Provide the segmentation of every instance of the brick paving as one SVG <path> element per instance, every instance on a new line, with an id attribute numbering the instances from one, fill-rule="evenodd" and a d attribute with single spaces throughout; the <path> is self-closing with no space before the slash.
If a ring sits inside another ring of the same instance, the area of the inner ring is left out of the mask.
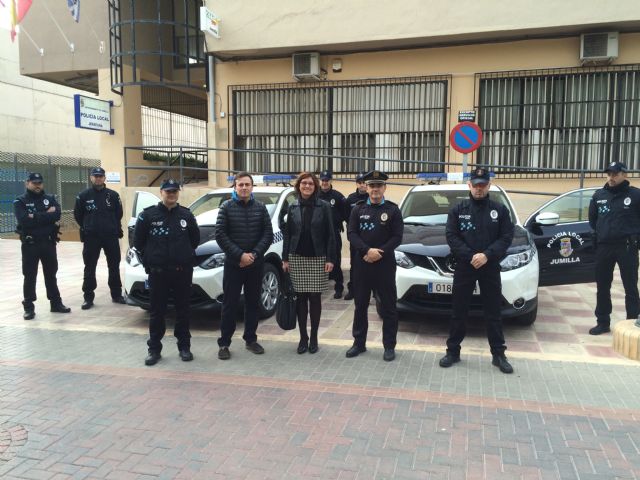
<path id="1" fill-rule="evenodd" d="M 0 239 L 1 292 L 0 313 L 0 479 L 216 479 L 221 478 L 452 479 L 640 479 L 640 364 L 617 355 L 611 348 L 612 336 L 590 337 L 585 331 L 592 325 L 595 288 L 592 284 L 540 290 L 540 315 L 533 327 L 506 326 L 508 353 L 516 371 L 508 377 L 491 365 L 482 329 L 473 329 L 463 345 L 463 361 L 447 371 L 436 366 L 446 338 L 447 321 L 408 316 L 401 319 L 397 361 L 383 363 L 379 321 L 372 307 L 369 352 L 350 360 L 343 355 L 350 342 L 351 304 L 325 297 L 318 354 L 296 355 L 297 333 L 280 331 L 272 318 L 261 322 L 258 333 L 267 353 L 258 357 L 245 350 L 239 336 L 232 345 L 232 359 L 225 363 L 216 359 L 219 320 L 216 314 L 200 313 L 193 321 L 193 363 L 180 362 L 172 337 L 166 337 L 162 361 L 152 369 L 144 366 L 147 313 L 135 308 L 110 304 L 106 280 L 106 265 L 100 260 L 96 309 L 81 311 L 79 243 L 60 244 L 60 287 L 65 303 L 74 309 L 71 315 L 50 314 L 40 278 L 35 322 L 21 320 L 21 279 L 18 242 Z M 624 318 L 623 295 L 616 280 L 614 322 Z"/>

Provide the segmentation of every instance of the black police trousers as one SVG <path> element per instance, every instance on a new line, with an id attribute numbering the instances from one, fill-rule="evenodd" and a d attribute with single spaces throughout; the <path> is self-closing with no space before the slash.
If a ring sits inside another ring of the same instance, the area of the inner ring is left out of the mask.
<path id="1" fill-rule="evenodd" d="M 612 307 L 610 292 L 615 264 L 618 264 L 625 292 L 626 319 L 636 319 L 640 313 L 640 305 L 638 287 L 638 270 L 639 264 L 638 247 L 635 241 L 612 244 L 598 244 L 595 267 L 597 290 L 597 302 L 595 312 L 598 325 L 609 326 Z"/>
<path id="2" fill-rule="evenodd" d="M 350 263 L 349 280 L 347 284 L 347 288 L 348 292 L 352 292 L 353 294 L 354 288 L 353 290 L 354 280 L 354 264 L 356 260 L 355 259 L 356 251 L 350 244 Z"/>
<path id="3" fill-rule="evenodd" d="M 383 345 L 385 349 L 395 348 L 398 328 L 398 316 L 396 306 L 397 296 L 396 281 L 395 277 L 396 269 L 395 258 L 392 263 L 386 259 L 370 264 L 359 258 L 355 258 L 354 265 L 354 275 L 356 280 L 353 284 L 355 308 L 352 332 L 354 339 L 354 344 L 360 347 L 365 347 L 368 329 L 368 309 L 372 291 L 375 291 L 378 303 L 378 309 L 383 321 Z"/>
<path id="4" fill-rule="evenodd" d="M 61 303 L 60 293 L 58 288 L 56 275 L 58 268 L 56 245 L 54 241 L 47 239 L 30 241 L 32 243 L 23 242 L 21 247 L 22 257 L 22 270 L 24 278 L 23 287 L 23 304 L 26 309 L 34 309 L 33 302 L 37 300 L 36 291 L 36 284 L 39 262 L 41 262 L 43 271 L 47 295 L 52 307 Z"/>
<path id="5" fill-rule="evenodd" d="M 332 271 L 329 275 L 329 279 L 335 281 L 335 292 L 342 293 L 344 289 L 344 278 L 341 266 L 341 261 L 342 239 L 339 230 L 336 230 L 336 261 L 334 267 Z"/>
<path id="6" fill-rule="evenodd" d="M 95 296 L 94 292 L 97 286 L 96 277 L 96 268 L 99 258 L 101 250 L 104 250 L 108 267 L 108 284 L 112 298 L 119 298 L 122 294 L 122 286 L 120 276 L 120 266 L 121 256 L 118 236 L 85 236 L 83 242 L 84 275 L 82 288 L 85 299 L 93 301 Z"/>
<path id="7" fill-rule="evenodd" d="M 243 338 L 248 345 L 257 340 L 258 308 L 260 297 L 261 282 L 263 271 L 264 261 L 260 260 L 256 262 L 251 266 L 244 268 L 225 262 L 223 277 L 223 287 L 224 295 L 221 316 L 221 335 L 218 339 L 218 345 L 229 347 L 236 328 L 237 307 L 239 303 L 241 292 L 244 286 L 244 331 Z"/>
<path id="8" fill-rule="evenodd" d="M 501 281 L 499 265 L 485 265 L 477 270 L 469 264 L 465 265 L 458 264 L 457 268 L 454 274 L 452 296 L 452 313 L 449 336 L 447 343 L 447 353 L 457 356 L 460 354 L 461 344 L 466 335 L 466 323 L 468 318 L 469 306 L 477 280 L 479 285 L 483 304 L 484 318 L 487 336 L 492 355 L 502 355 L 506 349 L 501 320 Z"/>
<path id="9" fill-rule="evenodd" d="M 173 299 L 175 308 L 176 316 L 174 331 L 174 335 L 177 339 L 178 349 L 182 350 L 190 347 L 190 340 L 191 336 L 189 327 L 190 315 L 190 301 L 193 270 L 192 266 L 158 269 L 151 269 L 148 277 L 150 285 L 150 320 L 149 327 L 150 337 L 147 343 L 150 352 L 160 352 L 162 348 L 162 340 L 166 332 L 165 316 L 170 295 Z"/>

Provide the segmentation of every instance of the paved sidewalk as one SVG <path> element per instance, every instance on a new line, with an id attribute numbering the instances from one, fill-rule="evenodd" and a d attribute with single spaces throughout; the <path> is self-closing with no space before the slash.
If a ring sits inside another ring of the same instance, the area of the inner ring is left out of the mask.
<path id="1" fill-rule="evenodd" d="M 258 333 L 267 353 L 257 357 L 243 348 L 240 324 L 229 362 L 216 360 L 219 318 L 211 314 L 198 314 L 194 320 L 193 362 L 180 362 L 173 337 L 165 338 L 162 361 L 155 367 L 145 367 L 146 313 L 136 308 L 110 304 L 106 280 L 106 265 L 100 260 L 96 309 L 80 311 L 82 265 L 79 244 L 60 244 L 60 287 L 65 303 L 74 309 L 70 315 L 50 314 L 46 300 L 38 299 L 36 321 L 21 320 L 21 277 L 17 242 L 0 240 L 1 291 L 0 314 L 0 478 L 5 479 L 216 479 L 221 478 L 452 479 L 636 479 L 640 477 L 640 364 L 619 356 L 611 350 L 611 336 L 589 337 L 583 330 L 592 324 L 593 284 L 540 290 L 540 318 L 533 327 L 507 327 L 506 335 L 515 374 L 504 375 L 491 365 L 482 329 L 473 329 L 463 348 L 463 361 L 450 369 L 438 368 L 447 322 L 403 317 L 396 362 L 383 362 L 379 335 L 380 323 L 372 307 L 369 351 L 355 359 L 345 359 L 353 306 L 341 300 L 325 299 L 318 354 L 296 355 L 297 333 L 280 331 L 272 318 L 261 322 Z M 613 294 L 617 320 L 624 299 L 618 287 Z M 39 284 L 38 293 L 44 297 L 44 286 Z"/>

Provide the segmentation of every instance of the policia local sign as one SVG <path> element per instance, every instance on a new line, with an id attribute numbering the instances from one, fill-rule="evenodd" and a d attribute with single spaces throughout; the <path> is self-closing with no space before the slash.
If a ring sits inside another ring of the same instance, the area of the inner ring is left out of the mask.
<path id="1" fill-rule="evenodd" d="M 114 102 L 101 100 L 76 94 L 74 97 L 74 105 L 75 127 L 108 132 L 113 135 L 114 131 L 111 127 L 111 120 L 110 109 Z"/>

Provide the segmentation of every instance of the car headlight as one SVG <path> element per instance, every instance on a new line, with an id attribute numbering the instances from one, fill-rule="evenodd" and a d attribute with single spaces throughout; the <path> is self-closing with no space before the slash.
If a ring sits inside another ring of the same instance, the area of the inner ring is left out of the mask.
<path id="1" fill-rule="evenodd" d="M 415 265 L 408 256 L 404 253 L 399 251 L 395 251 L 395 257 L 396 263 L 399 267 L 407 269 L 412 268 L 415 266 Z"/>
<path id="2" fill-rule="evenodd" d="M 501 271 L 507 271 L 523 267 L 531 262 L 535 254 L 535 250 L 530 248 L 521 252 L 509 255 L 503 259 L 500 263 Z"/>
<path id="3" fill-rule="evenodd" d="M 130 248 L 127 252 L 126 257 L 126 262 L 133 267 L 138 267 L 141 263 L 141 262 L 138 251 L 134 248 Z"/>
<path id="4" fill-rule="evenodd" d="M 209 257 L 199 265 L 202 268 L 207 270 L 223 266 L 225 261 L 226 255 L 225 253 L 216 253 Z"/>

